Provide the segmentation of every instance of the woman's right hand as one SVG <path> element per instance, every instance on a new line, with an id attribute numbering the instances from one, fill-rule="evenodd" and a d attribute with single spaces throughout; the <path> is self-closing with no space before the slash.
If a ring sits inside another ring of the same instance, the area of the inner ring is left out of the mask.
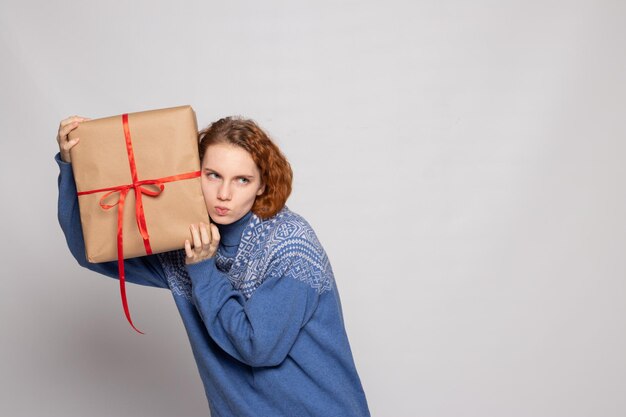
<path id="1" fill-rule="evenodd" d="M 70 150 L 75 145 L 79 142 L 79 137 L 72 139 L 74 140 L 69 140 L 69 132 L 76 128 L 80 122 L 90 120 L 92 119 L 74 115 L 65 119 L 60 122 L 57 138 L 57 141 L 59 145 L 60 153 L 62 161 L 69 163 L 71 163 Z"/>
<path id="2" fill-rule="evenodd" d="M 213 257 L 216 255 L 220 240 L 219 228 L 213 223 L 206 224 L 202 222 L 198 224 L 191 224 L 190 228 L 193 240 L 193 250 L 189 239 L 185 240 L 186 261 L 186 265 L 197 263 Z"/>

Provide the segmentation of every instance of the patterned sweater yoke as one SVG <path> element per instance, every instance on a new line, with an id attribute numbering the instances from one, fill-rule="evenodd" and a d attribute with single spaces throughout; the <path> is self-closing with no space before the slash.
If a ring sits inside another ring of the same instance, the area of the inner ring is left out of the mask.
<path id="1" fill-rule="evenodd" d="M 291 211 L 286 205 L 275 215 L 266 219 L 262 219 L 253 213 L 243 231 L 235 258 L 226 258 L 217 253 L 216 262 L 219 269 L 226 273 L 233 287 L 238 290 L 249 300 L 256 290 L 268 277 L 285 274 L 310 286 L 320 294 L 331 289 L 334 282 L 334 275 L 328 257 L 310 224 L 300 215 Z M 157 254 L 166 274 L 171 290 L 175 294 L 191 300 L 191 280 L 185 267 L 185 254 L 184 249 Z"/>

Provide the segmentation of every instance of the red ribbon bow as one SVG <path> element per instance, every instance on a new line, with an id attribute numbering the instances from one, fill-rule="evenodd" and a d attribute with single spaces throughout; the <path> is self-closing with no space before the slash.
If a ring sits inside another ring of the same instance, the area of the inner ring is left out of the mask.
<path id="1" fill-rule="evenodd" d="M 122 119 L 125 137 L 127 151 L 133 183 L 118 186 L 79 192 L 76 194 L 83 195 L 106 191 L 110 191 L 102 196 L 99 203 L 102 208 L 106 210 L 110 209 L 117 205 L 118 209 L 117 213 L 118 219 L 117 235 L 118 267 L 121 296 L 126 317 L 132 327 L 139 333 L 144 334 L 134 326 L 131 319 L 126 298 L 124 272 L 123 243 L 123 220 L 124 204 L 126 196 L 131 189 L 135 190 L 136 204 L 135 208 L 137 224 L 142 237 L 147 255 L 152 254 L 142 201 L 142 194 L 152 197 L 157 197 L 164 189 L 163 183 L 199 177 L 201 172 L 197 171 L 171 176 L 148 180 L 138 180 L 128 121 L 128 114 L 123 114 Z M 102 203 L 107 197 L 116 192 L 121 192 L 117 203 L 110 205 Z M 159 189 L 157 192 L 144 187 L 146 185 L 157 185 Z"/>

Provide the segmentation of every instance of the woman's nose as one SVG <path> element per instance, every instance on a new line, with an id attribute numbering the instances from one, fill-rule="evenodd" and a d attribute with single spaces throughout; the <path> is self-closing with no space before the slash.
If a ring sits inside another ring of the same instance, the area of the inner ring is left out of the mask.
<path id="1" fill-rule="evenodd" d="M 230 200 L 231 196 L 230 194 L 230 190 L 227 183 L 223 182 L 221 186 L 219 187 L 218 192 L 218 199 L 223 200 Z"/>

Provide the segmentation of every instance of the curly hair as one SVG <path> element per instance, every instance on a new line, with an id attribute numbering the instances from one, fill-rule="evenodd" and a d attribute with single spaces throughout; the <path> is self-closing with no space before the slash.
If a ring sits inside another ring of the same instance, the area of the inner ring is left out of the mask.
<path id="1" fill-rule="evenodd" d="M 273 216 L 282 209 L 291 193 L 293 174 L 290 164 L 278 147 L 261 128 L 257 125 L 255 121 L 238 116 L 230 116 L 219 119 L 198 132 L 200 161 L 202 161 L 207 148 L 212 144 L 227 143 L 241 147 L 249 153 L 256 164 L 261 174 L 261 179 L 265 186 L 264 192 L 256 198 L 251 210 L 260 218 L 265 219 Z"/>

